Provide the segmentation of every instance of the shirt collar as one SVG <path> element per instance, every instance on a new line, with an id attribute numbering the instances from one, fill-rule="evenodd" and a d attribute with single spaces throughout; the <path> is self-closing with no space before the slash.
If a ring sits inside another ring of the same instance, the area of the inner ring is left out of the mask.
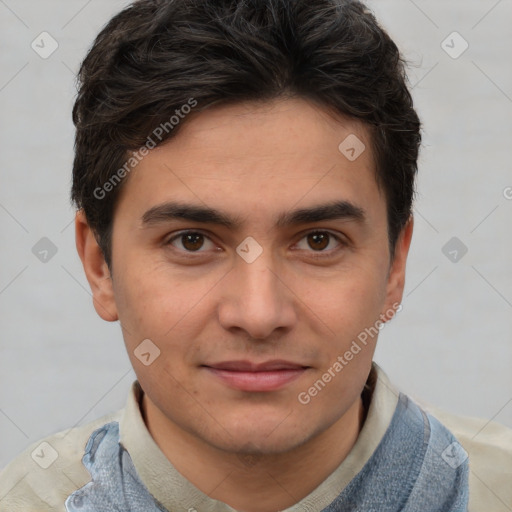
<path id="1" fill-rule="evenodd" d="M 128 452 L 141 479 L 155 499 L 169 510 L 192 510 L 200 504 L 202 512 L 237 512 L 233 508 L 206 495 L 180 474 L 155 443 L 144 422 L 140 409 L 140 404 L 143 393 L 139 383 L 135 381 L 132 385 L 125 408 L 120 419 L 120 442 Z M 397 405 L 399 394 L 383 371 L 377 364 L 373 363 L 368 382 L 373 391 L 366 418 L 358 438 L 352 449 L 344 460 L 333 473 L 305 498 L 295 505 L 289 508 L 284 512 L 300 512 L 311 509 L 320 510 L 328 506 L 361 470 L 374 452 L 389 426 Z"/>

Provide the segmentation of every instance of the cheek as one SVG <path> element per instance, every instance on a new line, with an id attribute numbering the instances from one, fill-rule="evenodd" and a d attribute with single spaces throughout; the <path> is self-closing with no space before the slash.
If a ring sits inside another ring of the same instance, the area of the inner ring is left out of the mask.
<path id="1" fill-rule="evenodd" d="M 115 297 L 121 323 L 125 329 L 125 340 L 129 346 L 141 338 L 159 339 L 170 330 L 184 317 L 190 309 L 196 295 L 191 289 L 172 281 L 164 272 L 137 271 L 136 267 L 129 271 L 120 272 L 121 279 L 115 280 L 114 285 Z"/>
<path id="2" fill-rule="evenodd" d="M 343 404 L 348 407 L 361 392 L 370 369 L 381 324 L 379 322 L 385 295 L 385 285 L 377 280 L 378 276 L 374 274 L 369 280 L 363 280 L 355 276 L 341 280 L 336 284 L 325 286 L 322 293 L 310 294 L 308 307 L 315 312 L 322 324 L 328 327 L 328 336 L 322 336 L 322 362 L 309 381 L 301 390 L 302 405 L 306 400 L 311 407 L 311 413 L 325 414 L 326 409 L 336 416 Z"/>
<path id="3" fill-rule="evenodd" d="M 314 281 L 302 278 L 295 281 L 298 285 L 296 294 L 301 299 L 304 315 L 311 318 L 324 327 L 324 331 L 337 339 L 343 344 L 355 337 L 364 329 L 373 325 L 379 317 L 385 302 L 386 292 L 386 282 L 384 270 L 376 266 L 370 268 L 354 267 L 341 271 L 336 275 L 332 275 L 320 281 Z"/>

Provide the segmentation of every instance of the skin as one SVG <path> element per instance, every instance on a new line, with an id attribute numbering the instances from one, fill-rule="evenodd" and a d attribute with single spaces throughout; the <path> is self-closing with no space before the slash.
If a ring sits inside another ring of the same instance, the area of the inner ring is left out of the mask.
<path id="1" fill-rule="evenodd" d="M 393 260 L 389 255 L 385 197 L 376 182 L 368 129 L 357 121 L 331 115 L 313 103 L 297 98 L 216 107 L 188 116 L 177 136 L 149 153 L 127 178 L 114 212 L 111 274 L 82 211 L 76 217 L 77 248 L 92 290 L 96 311 L 106 321 L 120 320 L 127 350 L 144 394 L 142 410 L 149 431 L 165 455 L 186 478 L 204 492 L 240 511 L 255 512 L 286 509 L 310 493 L 345 459 L 356 440 L 365 417 L 360 396 L 370 370 L 377 337 L 373 338 L 306 406 L 298 400 L 350 346 L 353 340 L 402 300 L 406 259 L 412 234 L 412 218 L 401 233 Z M 231 388 L 202 365 L 231 360 L 246 360 L 258 363 L 275 359 L 292 361 L 308 368 L 299 377 L 277 390 L 258 392 Z M 239 223 L 231 227 L 173 218 L 146 224 L 141 219 L 149 209 L 169 201 L 218 210 Z M 363 219 L 350 217 L 280 225 L 275 220 L 282 214 L 337 202 L 347 201 L 365 213 Z M 349 134 L 355 134 L 367 149 L 352 163 L 337 148 Z M 160 356 L 146 367 L 133 353 L 143 339 L 150 339 L 161 350 Z M 253 263 L 247 263 L 235 250 L 250 235 L 264 251 Z M 178 235 L 184 230 L 200 231 L 192 245 Z M 319 241 L 307 236 L 311 231 L 323 232 Z"/>

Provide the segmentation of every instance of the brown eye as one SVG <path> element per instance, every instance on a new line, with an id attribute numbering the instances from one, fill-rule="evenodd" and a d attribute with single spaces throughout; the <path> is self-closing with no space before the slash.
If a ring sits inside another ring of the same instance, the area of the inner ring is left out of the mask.
<path id="1" fill-rule="evenodd" d="M 215 249 L 215 245 L 207 235 L 197 231 L 183 231 L 177 234 L 166 242 L 166 245 L 172 246 L 179 251 L 185 253 L 194 253 L 192 252 L 202 253 Z"/>
<path id="2" fill-rule="evenodd" d="M 197 251 L 203 247 L 204 243 L 204 236 L 199 233 L 188 233 L 181 236 L 181 242 L 183 247 L 188 251 Z"/>
<path id="3" fill-rule="evenodd" d="M 316 251 L 321 251 L 325 249 L 329 244 L 331 236 L 329 233 L 315 232 L 317 233 L 311 233 L 307 235 L 307 240 L 308 246 L 312 249 Z"/>
<path id="4" fill-rule="evenodd" d="M 310 257 L 317 258 L 324 258 L 333 257 L 338 254 L 346 245 L 341 237 L 328 231 L 312 231 L 305 234 L 294 247 L 295 250 L 300 250 L 304 254 Z"/>

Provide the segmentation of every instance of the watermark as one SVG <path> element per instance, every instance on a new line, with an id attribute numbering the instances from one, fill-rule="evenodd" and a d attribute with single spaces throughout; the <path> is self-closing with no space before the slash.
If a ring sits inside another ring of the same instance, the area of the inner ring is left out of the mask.
<path id="1" fill-rule="evenodd" d="M 31 455 L 32 459 L 43 469 L 48 469 L 57 459 L 59 455 L 57 451 L 48 442 L 44 441 L 37 446 L 32 452 Z"/>
<path id="2" fill-rule="evenodd" d="M 43 59 L 47 59 L 58 49 L 59 45 L 57 41 L 52 35 L 45 31 L 37 36 L 31 43 L 31 48 Z"/>
<path id="3" fill-rule="evenodd" d="M 512 186 L 508 186 L 503 190 L 503 194 L 504 198 L 508 200 L 512 200 Z"/>
<path id="4" fill-rule="evenodd" d="M 358 334 L 357 339 L 353 340 L 350 347 L 343 355 L 339 355 L 336 360 L 308 390 L 299 393 L 297 397 L 299 402 L 304 405 L 310 404 L 312 398 L 318 395 L 318 393 L 324 389 L 327 384 L 337 376 L 362 349 L 361 345 L 366 346 L 369 340 L 374 338 L 386 324 L 386 322 L 393 318 L 396 314 L 402 310 L 402 305 L 396 302 L 385 313 L 380 315 L 379 319 L 370 327 L 365 329 Z"/>
<path id="5" fill-rule="evenodd" d="M 164 139 L 164 134 L 168 134 L 191 112 L 192 108 L 196 107 L 198 103 L 194 98 L 189 98 L 189 100 L 178 109 L 175 110 L 175 115 L 171 116 L 168 121 L 161 123 L 158 127 L 154 129 L 151 135 L 147 139 L 144 145 L 136 151 L 132 152 L 131 157 L 126 161 L 124 165 L 120 168 L 104 183 L 102 187 L 97 187 L 93 192 L 94 197 L 99 200 L 104 199 L 108 193 L 115 189 L 121 182 L 149 153 L 153 149 Z"/>
<path id="6" fill-rule="evenodd" d="M 251 468 L 257 464 L 261 460 L 262 456 L 258 451 L 255 445 L 249 442 L 245 447 L 244 445 L 243 453 L 239 453 L 238 456 L 239 459 L 246 467 Z"/>
<path id="7" fill-rule="evenodd" d="M 469 44 L 459 32 L 455 31 L 450 34 L 443 40 L 441 44 L 441 48 L 453 59 L 457 59 L 469 48 Z"/>
<path id="8" fill-rule="evenodd" d="M 43 263 L 47 263 L 57 254 L 58 250 L 57 246 L 49 239 L 46 237 L 42 237 L 32 248 L 32 253 Z"/>
<path id="9" fill-rule="evenodd" d="M 134 351 L 134 355 L 141 361 L 143 365 L 148 366 L 150 365 L 160 356 L 161 352 L 157 345 L 156 345 L 149 339 L 145 339 L 136 347 Z"/>
<path id="10" fill-rule="evenodd" d="M 442 452 L 441 456 L 446 463 L 451 467 L 455 469 L 465 462 L 468 457 L 468 454 L 462 446 L 458 442 L 454 441 Z"/>
<path id="11" fill-rule="evenodd" d="M 349 161 L 353 162 L 365 151 L 366 147 L 364 143 L 354 134 L 350 134 L 339 144 L 338 149 Z"/>
<path id="12" fill-rule="evenodd" d="M 458 237 L 453 237 L 442 247 L 441 251 L 448 259 L 454 263 L 458 263 L 468 252 L 468 248 Z"/>
<path id="13" fill-rule="evenodd" d="M 237 247 L 236 250 L 237 254 L 245 260 L 249 264 L 253 263 L 263 252 L 263 248 L 261 246 L 254 238 L 249 236 L 242 241 Z"/>

